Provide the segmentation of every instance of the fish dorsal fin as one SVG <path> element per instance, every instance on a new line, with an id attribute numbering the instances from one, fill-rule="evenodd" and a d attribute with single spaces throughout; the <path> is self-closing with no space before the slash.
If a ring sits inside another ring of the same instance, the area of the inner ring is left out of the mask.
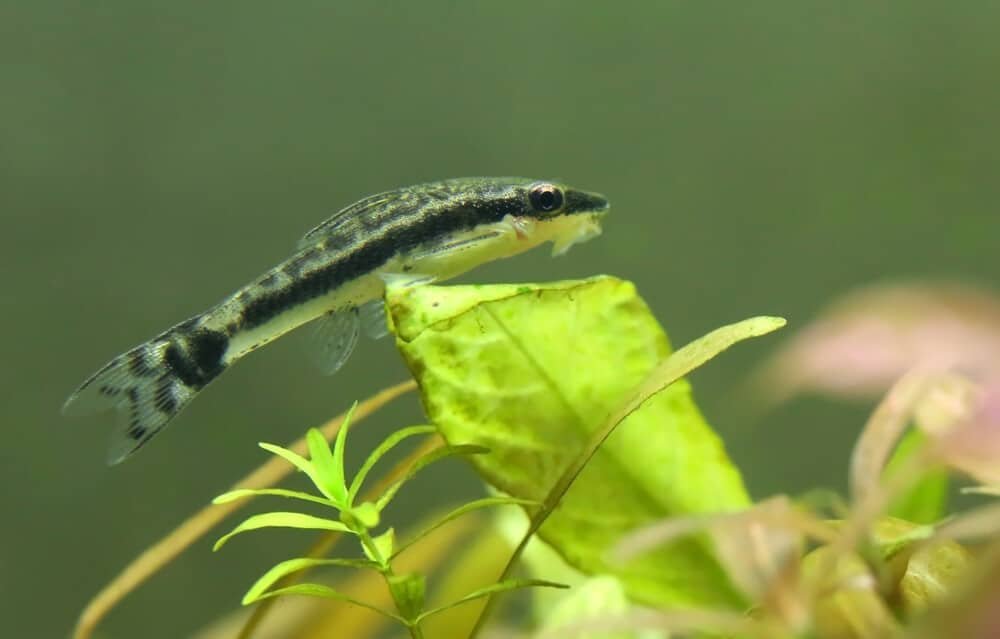
<path id="1" fill-rule="evenodd" d="M 311 357 L 322 374 L 331 375 L 337 372 L 347 360 L 357 344 L 361 323 L 357 309 L 350 308 L 329 313 L 313 321 L 310 326 L 311 334 L 307 347 Z"/>
<path id="2" fill-rule="evenodd" d="M 342 209 L 305 234 L 298 244 L 298 249 L 312 246 L 328 239 L 343 239 L 353 236 L 356 231 L 377 228 L 396 219 L 401 215 L 421 208 L 446 202 L 466 187 L 469 179 L 458 179 L 423 185 L 418 188 L 405 188 L 382 192 L 364 198 Z"/>
<path id="3" fill-rule="evenodd" d="M 401 200 L 401 192 L 397 190 L 380 193 L 365 198 L 342 209 L 306 233 L 299 241 L 297 245 L 299 249 L 314 245 L 327 239 L 351 233 L 356 226 L 362 225 L 362 219 L 375 211 L 391 206 Z"/>

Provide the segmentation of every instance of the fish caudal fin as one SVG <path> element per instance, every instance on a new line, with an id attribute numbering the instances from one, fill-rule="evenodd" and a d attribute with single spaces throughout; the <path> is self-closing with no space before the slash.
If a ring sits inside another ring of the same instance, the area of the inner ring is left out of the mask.
<path id="1" fill-rule="evenodd" d="M 115 358 L 84 382 L 67 400 L 62 409 L 64 415 L 81 415 L 113 409 L 117 412 L 117 426 L 113 435 L 108 455 L 109 464 L 118 464 L 145 444 L 169 423 L 197 394 L 201 389 L 224 369 L 223 356 L 229 341 L 225 334 L 198 328 L 196 319 L 180 324 L 159 336 Z"/>

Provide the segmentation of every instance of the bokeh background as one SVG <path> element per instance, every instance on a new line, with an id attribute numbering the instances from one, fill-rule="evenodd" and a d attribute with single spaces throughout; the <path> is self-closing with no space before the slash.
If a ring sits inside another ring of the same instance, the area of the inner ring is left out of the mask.
<path id="1" fill-rule="evenodd" d="M 510 174 L 557 178 L 608 195 L 614 206 L 603 237 L 553 261 L 544 250 L 482 268 L 465 281 L 536 281 L 608 273 L 634 280 L 677 344 L 753 313 L 781 314 L 800 327 L 838 294 L 873 281 L 934 277 L 1000 287 L 1000 3 L 980 2 L 572 2 L 154 2 L 56 0 L 0 4 L 0 312 L 0 425 L 0 635 L 14 637 L 64 637 L 87 598 L 134 555 L 265 457 L 255 441 L 283 442 L 406 374 L 389 340 L 363 343 L 341 375 L 319 377 L 291 338 L 263 350 L 224 376 L 152 445 L 122 467 L 104 467 L 110 419 L 64 420 L 57 413 L 67 393 L 108 358 L 201 310 L 288 254 L 297 237 L 343 205 L 378 190 L 449 176 Z M 869 408 L 804 397 L 754 421 L 733 389 L 783 338 L 773 337 L 737 348 L 693 376 L 697 398 L 742 468 L 754 495 L 842 486 L 849 446 Z M 180 637 L 232 606 L 248 584 L 271 562 L 303 547 L 304 537 L 260 534 L 213 556 L 202 542 L 128 600 L 106 623 L 104 637 Z M 399 517 L 482 489 L 469 470 L 453 465 L 435 470 L 407 492 Z M 422 420 L 413 396 L 386 410 L 356 433 L 356 454 L 393 428 Z"/>

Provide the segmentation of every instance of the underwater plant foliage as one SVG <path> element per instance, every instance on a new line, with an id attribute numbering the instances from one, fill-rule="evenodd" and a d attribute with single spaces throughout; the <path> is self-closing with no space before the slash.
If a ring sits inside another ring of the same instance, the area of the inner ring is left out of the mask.
<path id="1" fill-rule="evenodd" d="M 316 428 L 306 434 L 308 457 L 273 443 L 260 446 L 303 473 L 314 486 L 311 492 L 272 487 L 236 488 L 214 499 L 217 505 L 255 497 L 280 497 L 311 509 L 255 513 L 217 540 L 215 550 L 242 533 L 270 528 L 309 530 L 355 542 L 345 557 L 326 557 L 332 544 L 318 543 L 307 555 L 284 560 L 266 571 L 246 592 L 242 604 L 265 604 L 241 626 L 240 637 L 253 636 L 271 601 L 295 595 L 369 611 L 406 629 L 410 637 L 475 637 L 489 624 L 491 635 L 529 638 L 653 639 L 710 634 L 738 637 L 944 637 L 950 620 L 972 605 L 985 617 L 982 599 L 993 585 L 974 574 L 976 551 L 964 541 L 994 539 L 1000 527 L 1000 507 L 990 504 L 949 516 L 945 509 L 952 470 L 979 476 L 941 451 L 938 444 L 983 427 L 979 404 L 955 402 L 954 397 L 991 399 L 990 393 L 971 394 L 951 377 L 912 375 L 899 380 L 870 418 L 853 453 L 850 500 L 825 492 L 798 498 L 781 495 L 753 502 L 721 441 L 698 411 L 686 375 L 740 341 L 784 327 L 783 318 L 756 317 L 720 328 L 676 350 L 630 282 L 604 276 L 543 284 L 474 286 L 391 286 L 386 295 L 387 316 L 398 349 L 412 373 L 430 423 L 401 428 L 389 434 L 352 473 L 344 465 L 353 409 L 346 414 L 332 443 Z M 468 461 L 491 493 L 432 516 L 411 532 L 398 533 L 383 513 L 410 479 L 429 465 L 452 458 Z M 494 605 L 501 594 L 530 588 L 532 612 L 516 629 L 496 625 Z M 435 535 L 484 508 L 497 511 L 491 519 L 476 518 L 479 533 L 465 552 L 448 552 Z M 306 582 L 306 573 L 318 569 L 351 570 L 379 577 L 382 590 L 327 575 Z M 313 625 L 316 633 L 334 633 L 349 624 L 349 608 Z M 387 474 L 382 460 L 390 451 L 415 441 L 423 443 Z M 506 569 L 492 576 L 469 568 L 496 565 L 496 554 L 509 555 Z M 992 497 L 1000 492 L 988 484 L 968 490 Z M 435 560 L 416 568 L 408 560 L 425 554 Z M 368 624 L 362 637 L 375 637 L 382 624 Z M 937 430 L 925 428 L 931 414 Z"/>
<path id="2" fill-rule="evenodd" d="M 669 341 L 631 283 L 607 276 L 584 280 L 535 285 L 390 287 L 385 300 L 393 334 L 421 389 L 428 416 L 449 443 L 419 459 L 414 468 L 443 456 L 465 455 L 492 486 L 507 496 L 487 498 L 456 508 L 432 528 L 480 507 L 518 504 L 547 519 L 539 535 L 578 571 L 607 576 L 634 600 L 650 604 L 693 603 L 706 606 L 739 607 L 745 603 L 714 556 L 708 539 L 682 539 L 625 566 L 609 562 L 606 556 L 623 531 L 679 514 L 738 510 L 750 504 L 742 479 L 692 400 L 689 385 L 674 380 L 738 340 L 778 328 L 784 322 L 772 317 L 728 327 L 671 356 Z M 285 561 L 266 573 L 246 594 L 244 604 L 279 595 L 300 594 L 348 600 L 347 595 L 321 584 L 298 584 L 270 590 L 277 581 L 299 570 L 327 565 L 372 568 L 384 574 L 395 599 L 397 611 L 380 611 L 420 634 L 419 624 L 430 615 L 468 601 L 527 586 L 562 586 L 550 581 L 504 578 L 437 609 L 423 610 L 425 579 L 414 576 L 402 579 L 392 572 L 391 560 L 395 553 L 393 528 L 375 536 L 382 511 L 411 472 L 372 502 L 354 503 L 365 475 L 386 452 L 409 436 L 428 432 L 434 427 L 413 427 L 392 433 L 363 464 L 355 481 L 348 482 L 343 466 L 347 422 L 330 450 L 316 430 L 309 431 L 310 460 L 273 445 L 261 444 L 305 473 L 323 497 L 279 490 L 235 491 L 216 499 L 221 502 L 252 495 L 277 495 L 330 506 L 340 512 L 338 520 L 280 511 L 252 516 L 216 543 L 216 549 L 237 533 L 265 527 L 310 528 L 348 533 L 359 538 L 366 559 L 301 558 Z M 666 362 L 673 377 L 650 390 L 609 425 L 606 433 L 621 425 L 620 435 L 599 439 L 571 479 L 572 491 L 549 498 L 564 472 L 585 452 L 592 435 Z"/>
<path id="3" fill-rule="evenodd" d="M 449 442 L 475 442 L 489 448 L 491 453 L 472 460 L 478 472 L 496 489 L 515 496 L 541 501 L 564 469 L 581 453 L 589 436 L 672 351 L 668 339 L 632 284 L 609 276 L 585 280 L 526 286 L 467 286 L 410 288 L 391 292 L 387 301 L 399 349 L 418 381 L 427 414 Z M 741 477 L 696 406 L 687 382 L 678 382 L 652 398 L 626 420 L 601 447 L 541 529 L 539 536 L 555 547 L 572 566 L 591 574 L 614 574 L 621 579 L 631 596 L 648 604 L 692 603 L 735 606 L 740 600 L 708 548 L 697 540 L 683 540 L 625 566 L 610 566 L 604 557 L 623 532 L 672 515 L 735 510 L 750 505 Z"/>

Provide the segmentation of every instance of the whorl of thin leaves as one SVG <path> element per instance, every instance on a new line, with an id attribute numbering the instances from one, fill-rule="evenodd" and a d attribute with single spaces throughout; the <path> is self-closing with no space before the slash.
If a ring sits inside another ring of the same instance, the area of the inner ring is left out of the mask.
<path id="1" fill-rule="evenodd" d="M 309 460 L 277 445 L 262 443 L 261 447 L 289 462 L 308 477 L 319 494 L 283 489 L 242 489 L 230 491 L 215 498 L 212 503 L 221 504 L 250 497 L 275 496 L 327 507 L 338 513 L 334 519 L 309 514 L 285 511 L 264 513 L 250 516 L 216 542 L 214 550 L 218 550 L 235 535 L 265 528 L 290 528 L 328 531 L 352 535 L 360 542 L 363 558 L 297 558 L 284 561 L 271 568 L 254 583 L 242 599 L 243 606 L 278 596 L 293 595 L 315 596 L 344 601 L 373 610 L 412 629 L 430 615 L 493 593 L 525 587 L 559 585 L 538 580 L 505 581 L 469 594 L 453 603 L 428 611 L 424 610 L 425 576 L 417 574 L 395 575 L 390 561 L 402 551 L 443 525 L 469 512 L 491 506 L 516 504 L 528 506 L 534 501 L 505 497 L 491 497 L 470 502 L 451 511 L 400 546 L 396 544 L 393 527 L 373 536 L 372 530 L 380 525 L 380 514 L 407 481 L 429 465 L 447 458 L 484 454 L 489 449 L 473 445 L 442 445 L 417 458 L 402 476 L 372 501 L 356 502 L 367 475 L 387 453 L 408 438 L 436 433 L 434 426 L 412 426 L 394 432 L 373 450 L 352 480 L 348 480 L 344 465 L 344 455 L 350 421 L 350 412 L 331 448 L 320 432 L 312 428 L 307 434 Z M 385 577 L 397 609 L 393 612 L 351 597 L 338 590 L 322 584 L 304 583 L 282 586 L 282 581 L 302 571 L 321 567 L 341 567 L 376 570 Z"/>

